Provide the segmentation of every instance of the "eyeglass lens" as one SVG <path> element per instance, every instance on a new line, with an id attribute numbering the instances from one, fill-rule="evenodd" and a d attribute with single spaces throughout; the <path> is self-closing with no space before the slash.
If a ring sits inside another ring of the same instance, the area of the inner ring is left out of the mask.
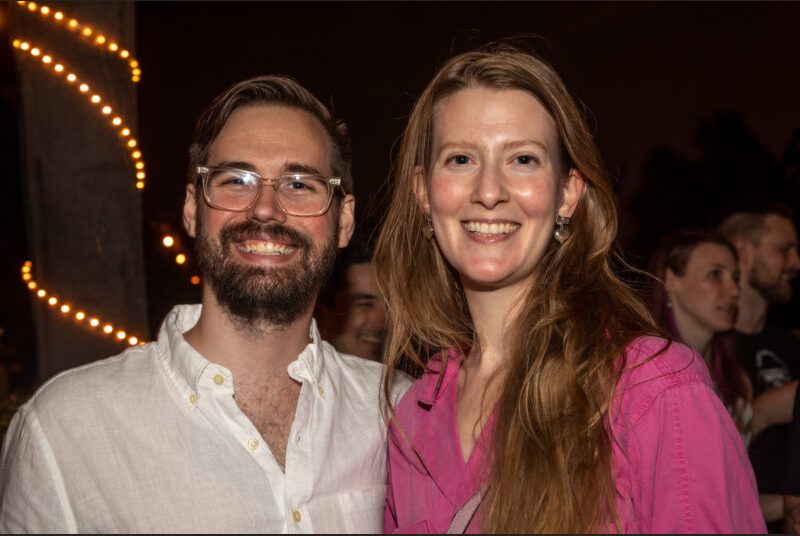
<path id="1" fill-rule="evenodd" d="M 321 213 L 326 207 L 331 197 L 331 188 L 326 179 L 312 175 L 290 174 L 274 178 L 273 182 L 280 206 L 286 212 L 297 215 L 311 215 Z M 250 206 L 255 199 L 261 187 L 262 178 L 250 173 L 229 169 L 212 170 L 207 179 L 206 192 L 212 205 L 229 210 L 243 210 Z"/>

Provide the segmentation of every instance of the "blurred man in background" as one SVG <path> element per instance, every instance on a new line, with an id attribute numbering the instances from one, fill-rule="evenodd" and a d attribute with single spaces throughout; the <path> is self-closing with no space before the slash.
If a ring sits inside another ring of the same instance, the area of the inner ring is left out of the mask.
<path id="1" fill-rule="evenodd" d="M 755 202 L 730 214 L 720 223 L 719 230 L 736 246 L 740 267 L 740 293 L 734 341 L 739 359 L 749 376 L 754 389 L 754 410 L 766 415 L 767 429 L 751 443 L 749 451 L 761 496 L 762 508 L 770 531 L 780 531 L 783 514 L 783 493 L 789 441 L 789 423 L 792 419 L 795 395 L 800 374 L 800 339 L 791 333 L 766 321 L 770 306 L 789 302 L 792 297 L 792 282 L 800 268 L 798 253 L 798 238 L 791 210 L 779 203 Z"/>
<path id="2" fill-rule="evenodd" d="M 323 339 L 334 345 L 338 352 L 380 361 L 386 316 L 384 303 L 380 293 L 371 259 L 371 249 L 367 240 L 362 236 L 356 236 L 339 256 L 333 276 L 320 297 L 315 316 Z"/>

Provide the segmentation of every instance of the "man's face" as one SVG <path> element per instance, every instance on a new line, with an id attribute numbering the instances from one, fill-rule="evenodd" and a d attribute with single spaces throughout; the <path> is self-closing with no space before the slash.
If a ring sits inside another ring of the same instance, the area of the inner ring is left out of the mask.
<path id="1" fill-rule="evenodd" d="M 336 331 L 331 337 L 331 342 L 340 352 L 380 361 L 384 330 L 386 323 L 386 314 L 375 277 L 375 269 L 371 263 L 360 263 L 349 266 L 345 272 L 347 286 L 336 295 L 338 314 L 334 320 Z"/>
<path id="2" fill-rule="evenodd" d="M 236 324 L 255 328 L 263 323 L 280 326 L 290 324 L 312 306 L 319 288 L 331 271 L 338 247 L 345 247 L 353 231 L 353 196 L 347 195 L 339 204 L 336 200 L 325 214 L 311 217 L 290 216 L 280 210 L 273 187 L 264 184 L 256 204 L 245 213 L 215 209 L 205 204 L 201 191 L 196 198 L 193 184 L 188 186 L 183 218 L 188 232 L 195 240 L 197 263 L 211 285 L 204 289 L 204 304 L 208 302 L 206 292 L 213 291 L 213 297 Z M 332 176 L 331 162 L 332 150 L 331 142 L 321 124 L 309 113 L 289 106 L 245 106 L 234 111 L 210 147 L 206 164 L 212 167 L 227 166 L 253 171 L 266 178 L 297 170 Z"/>
<path id="3" fill-rule="evenodd" d="M 378 287 L 372 263 L 358 263 L 348 267 L 346 271 L 347 287 L 336 296 L 339 315 L 335 320 L 337 332 L 331 336 L 331 342 L 340 352 L 380 361 L 386 316 L 385 311 Z"/>
<path id="4" fill-rule="evenodd" d="M 753 255 L 749 278 L 749 284 L 758 291 L 768 303 L 772 304 L 789 302 L 792 296 L 791 280 L 796 276 L 800 266 L 800 260 L 798 256 L 798 242 L 797 233 L 792 221 L 781 216 L 775 215 L 766 215 L 764 222 L 764 229 L 760 239 L 752 248 Z"/>

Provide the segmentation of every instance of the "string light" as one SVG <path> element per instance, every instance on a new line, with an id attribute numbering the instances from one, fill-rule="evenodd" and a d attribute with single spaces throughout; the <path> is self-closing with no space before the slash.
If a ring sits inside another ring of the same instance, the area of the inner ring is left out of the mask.
<path id="1" fill-rule="evenodd" d="M 129 51 L 120 47 L 118 40 L 98 30 L 71 17 L 65 25 L 68 31 L 76 32 L 86 43 L 98 47 L 111 54 L 128 66 L 131 71 L 131 80 L 135 83 L 140 81 L 142 73 L 137 60 L 131 56 Z M 64 26 L 63 21 L 67 18 L 63 11 L 54 11 L 50 6 L 33 2 L 18 1 L 17 5 L 33 13 L 38 11 L 44 19 L 48 19 L 56 26 Z M 48 17 L 53 13 L 52 18 Z"/>
<path id="2" fill-rule="evenodd" d="M 97 316 L 91 315 L 81 308 L 78 308 L 73 317 L 75 321 L 90 328 L 95 328 L 102 324 L 103 326 L 100 332 L 107 335 L 113 335 L 113 339 L 121 343 L 125 343 L 131 346 L 141 344 L 138 337 L 133 335 L 129 335 L 126 330 L 116 327 L 112 323 L 101 321 Z M 32 278 L 32 261 L 25 261 L 20 270 L 23 280 L 31 291 L 35 290 L 35 294 L 38 298 L 44 300 L 46 297 L 46 303 L 51 307 L 56 307 L 60 302 L 61 304 L 57 310 L 63 315 L 67 315 L 76 307 L 57 295 L 53 294 L 42 288 Z"/>
<path id="3" fill-rule="evenodd" d="M 120 136 L 125 141 L 123 142 L 130 155 L 134 170 L 135 186 L 138 190 L 144 189 L 146 176 L 145 165 L 141 152 L 138 148 L 138 141 L 134 138 L 130 138 L 131 131 L 122 117 L 117 114 L 110 121 L 113 128 L 117 129 Z M 76 73 L 69 71 L 66 76 L 66 80 L 70 85 L 75 85 L 80 93 L 88 96 L 89 102 L 94 105 L 98 105 L 105 100 L 99 92 L 93 92 L 91 87 L 87 82 L 80 79 Z M 35 57 L 42 54 L 42 50 L 38 47 L 21 38 L 17 38 L 12 41 L 13 46 L 17 51 L 26 52 Z M 47 53 L 42 58 L 42 62 L 48 67 L 52 65 L 52 72 L 58 77 L 68 70 L 63 63 L 56 61 L 53 54 Z M 110 105 L 104 105 L 99 110 L 100 116 L 106 118 L 115 112 Z"/>

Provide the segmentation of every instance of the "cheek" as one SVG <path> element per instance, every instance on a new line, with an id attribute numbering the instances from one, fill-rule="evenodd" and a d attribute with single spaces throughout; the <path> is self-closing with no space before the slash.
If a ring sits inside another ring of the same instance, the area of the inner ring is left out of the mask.
<path id="1" fill-rule="evenodd" d="M 541 181 L 531 185 L 521 185 L 512 191 L 512 195 L 517 201 L 526 214 L 531 217 L 544 217 L 552 215 L 554 220 L 559 203 L 556 178 L 551 180 Z"/>
<path id="2" fill-rule="evenodd" d="M 458 180 L 446 177 L 434 177 L 431 179 L 429 199 L 431 215 L 446 215 L 455 212 L 462 203 L 469 199 L 469 188 L 464 179 Z"/>

